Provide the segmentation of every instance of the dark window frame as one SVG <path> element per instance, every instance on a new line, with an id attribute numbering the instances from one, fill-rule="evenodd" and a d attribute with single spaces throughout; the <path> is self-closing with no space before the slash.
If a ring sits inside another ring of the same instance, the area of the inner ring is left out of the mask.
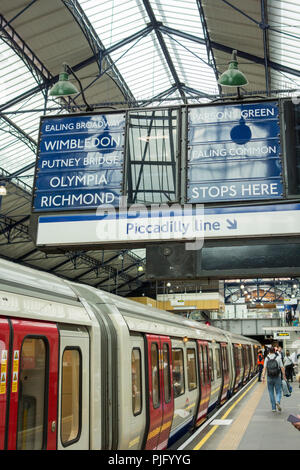
<path id="1" fill-rule="evenodd" d="M 140 376 L 139 374 L 140 380 L 140 411 L 135 413 L 133 409 L 133 399 L 132 402 L 132 408 L 133 416 L 137 416 L 141 414 L 143 410 L 143 394 L 142 367 L 142 355 L 140 347 L 133 347 L 131 353 L 131 358 L 134 350 L 139 352 L 139 356 L 140 362 L 139 360 L 140 367 L 139 365 L 140 372 Z M 132 366 L 131 368 L 131 382 L 132 380 Z"/>
<path id="2" fill-rule="evenodd" d="M 28 334 L 22 339 L 22 343 L 20 349 L 19 361 L 18 382 L 18 395 L 17 418 L 16 445 L 16 449 L 18 449 L 18 437 L 19 423 L 20 415 L 19 417 L 20 395 L 20 381 L 21 367 L 22 351 L 24 343 L 27 339 L 40 339 L 44 341 L 45 347 L 45 361 L 44 392 L 44 400 L 43 415 L 44 419 L 43 426 L 43 444 L 41 450 L 47 449 L 48 431 L 48 412 L 49 390 L 50 361 L 50 345 L 47 336 L 43 335 L 34 335 Z"/>
<path id="3" fill-rule="evenodd" d="M 82 352 L 80 346 L 66 346 L 63 351 L 61 358 L 62 358 L 61 370 L 62 372 L 61 376 L 60 393 L 61 400 L 60 407 L 60 417 L 61 421 L 60 426 L 60 440 L 63 447 L 68 447 L 79 441 L 81 437 L 82 431 L 82 386 L 83 375 L 82 358 Z M 79 415 L 78 432 L 76 437 L 69 441 L 65 442 L 62 441 L 62 408 L 63 402 L 62 398 L 63 382 L 63 359 L 64 353 L 68 350 L 75 350 L 79 352 L 79 406 L 78 404 Z"/>

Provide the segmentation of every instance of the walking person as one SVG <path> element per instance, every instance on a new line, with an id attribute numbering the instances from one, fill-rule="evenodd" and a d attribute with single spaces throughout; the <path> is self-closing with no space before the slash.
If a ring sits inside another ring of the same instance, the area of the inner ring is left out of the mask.
<path id="1" fill-rule="evenodd" d="M 261 378 L 264 364 L 264 357 L 261 349 L 260 351 L 259 349 L 257 358 L 258 372 L 258 382 L 261 382 Z"/>
<path id="2" fill-rule="evenodd" d="M 283 364 L 285 369 L 285 373 L 287 378 L 287 381 L 289 381 L 293 382 L 293 370 L 294 366 L 293 361 L 288 350 L 286 351 L 286 355 L 284 358 Z"/>
<path id="3" fill-rule="evenodd" d="M 270 347 L 269 353 L 265 359 L 263 372 L 262 375 L 263 382 L 264 382 L 266 373 L 267 375 L 267 385 L 271 404 L 272 412 L 276 412 L 276 408 L 281 412 L 281 407 L 280 403 L 282 394 L 281 377 L 281 372 L 283 377 L 286 381 L 285 370 L 280 355 L 276 355 L 274 347 Z M 276 398 L 274 397 L 276 393 Z"/>

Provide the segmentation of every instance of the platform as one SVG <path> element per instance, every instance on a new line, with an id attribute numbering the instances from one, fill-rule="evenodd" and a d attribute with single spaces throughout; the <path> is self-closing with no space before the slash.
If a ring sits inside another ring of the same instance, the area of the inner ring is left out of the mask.
<path id="1" fill-rule="evenodd" d="M 291 383 L 293 389 L 291 397 L 281 397 L 282 412 L 272 412 L 266 383 L 258 382 L 256 376 L 247 387 L 234 397 L 212 418 L 197 431 L 197 435 L 187 440 L 185 444 L 180 446 L 179 450 L 256 450 L 260 451 L 265 450 L 300 450 L 300 432 L 286 419 L 291 414 L 300 414 L 300 388 L 297 382 Z"/>

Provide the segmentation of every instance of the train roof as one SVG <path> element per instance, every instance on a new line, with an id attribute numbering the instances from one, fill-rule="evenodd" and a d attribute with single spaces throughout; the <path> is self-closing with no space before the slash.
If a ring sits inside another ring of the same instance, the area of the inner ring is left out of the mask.
<path id="1" fill-rule="evenodd" d="M 179 330 L 184 334 L 189 333 L 191 329 L 195 331 L 195 337 L 204 337 L 210 340 L 214 339 L 225 340 L 229 338 L 239 343 L 244 342 L 246 337 L 232 333 L 213 326 L 209 326 L 203 323 L 188 319 L 173 313 L 169 312 L 122 297 L 88 286 L 71 283 L 73 287 L 79 295 L 81 293 L 95 303 L 105 305 L 113 305 L 121 312 L 127 323 L 130 329 L 137 331 L 144 331 L 156 333 L 156 325 L 166 325 L 168 333 L 172 336 L 172 331 L 177 335 Z M 257 341 L 247 337 L 247 341 L 256 344 L 260 344 Z"/>
<path id="2" fill-rule="evenodd" d="M 72 318 L 72 311 L 67 308 L 65 314 L 55 309 L 54 303 L 48 314 L 44 313 L 40 318 L 55 321 L 64 321 L 77 323 L 81 321 L 86 324 L 91 320 L 80 303 L 80 297 L 89 299 L 95 304 L 115 306 L 121 313 L 130 329 L 138 329 L 138 324 L 141 331 L 150 331 L 158 325 L 165 325 L 165 330 L 171 334 L 172 328 L 174 333 L 180 331 L 184 334 L 194 329 L 195 337 L 204 337 L 210 339 L 226 340 L 226 338 L 239 342 L 245 341 L 245 337 L 224 330 L 182 317 L 178 315 L 147 305 L 97 289 L 91 286 L 71 282 L 58 277 L 56 275 L 21 265 L 15 262 L 5 260 L 0 258 L 0 291 L 29 296 L 61 304 L 70 304 L 77 307 L 76 314 L 74 309 Z M 259 344 L 257 341 L 247 338 L 248 342 Z"/>
<path id="3" fill-rule="evenodd" d="M 21 265 L 15 262 L 0 258 L 0 290 L 8 290 L 12 292 L 20 293 L 20 288 L 23 294 L 25 290 L 35 297 L 39 296 L 44 297 L 55 296 L 56 301 L 62 299 L 75 301 L 79 299 L 73 289 L 62 279 L 53 274 L 42 271 Z"/>

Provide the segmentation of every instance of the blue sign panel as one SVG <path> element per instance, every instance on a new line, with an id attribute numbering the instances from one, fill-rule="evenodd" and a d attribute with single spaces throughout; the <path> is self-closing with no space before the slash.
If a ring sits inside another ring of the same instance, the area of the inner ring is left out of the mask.
<path id="1" fill-rule="evenodd" d="M 187 183 L 187 200 L 191 203 L 214 202 L 238 200 L 275 199 L 283 198 L 283 192 L 279 117 L 277 100 L 266 102 L 208 106 L 190 108 L 189 113 Z"/>
<path id="2" fill-rule="evenodd" d="M 109 204 L 117 206 L 122 192 L 124 155 L 125 114 L 94 115 L 69 116 L 42 118 L 41 122 L 39 147 L 35 183 L 33 210 L 37 212 L 44 211 L 60 211 L 82 209 L 94 209 L 103 204 Z"/>

